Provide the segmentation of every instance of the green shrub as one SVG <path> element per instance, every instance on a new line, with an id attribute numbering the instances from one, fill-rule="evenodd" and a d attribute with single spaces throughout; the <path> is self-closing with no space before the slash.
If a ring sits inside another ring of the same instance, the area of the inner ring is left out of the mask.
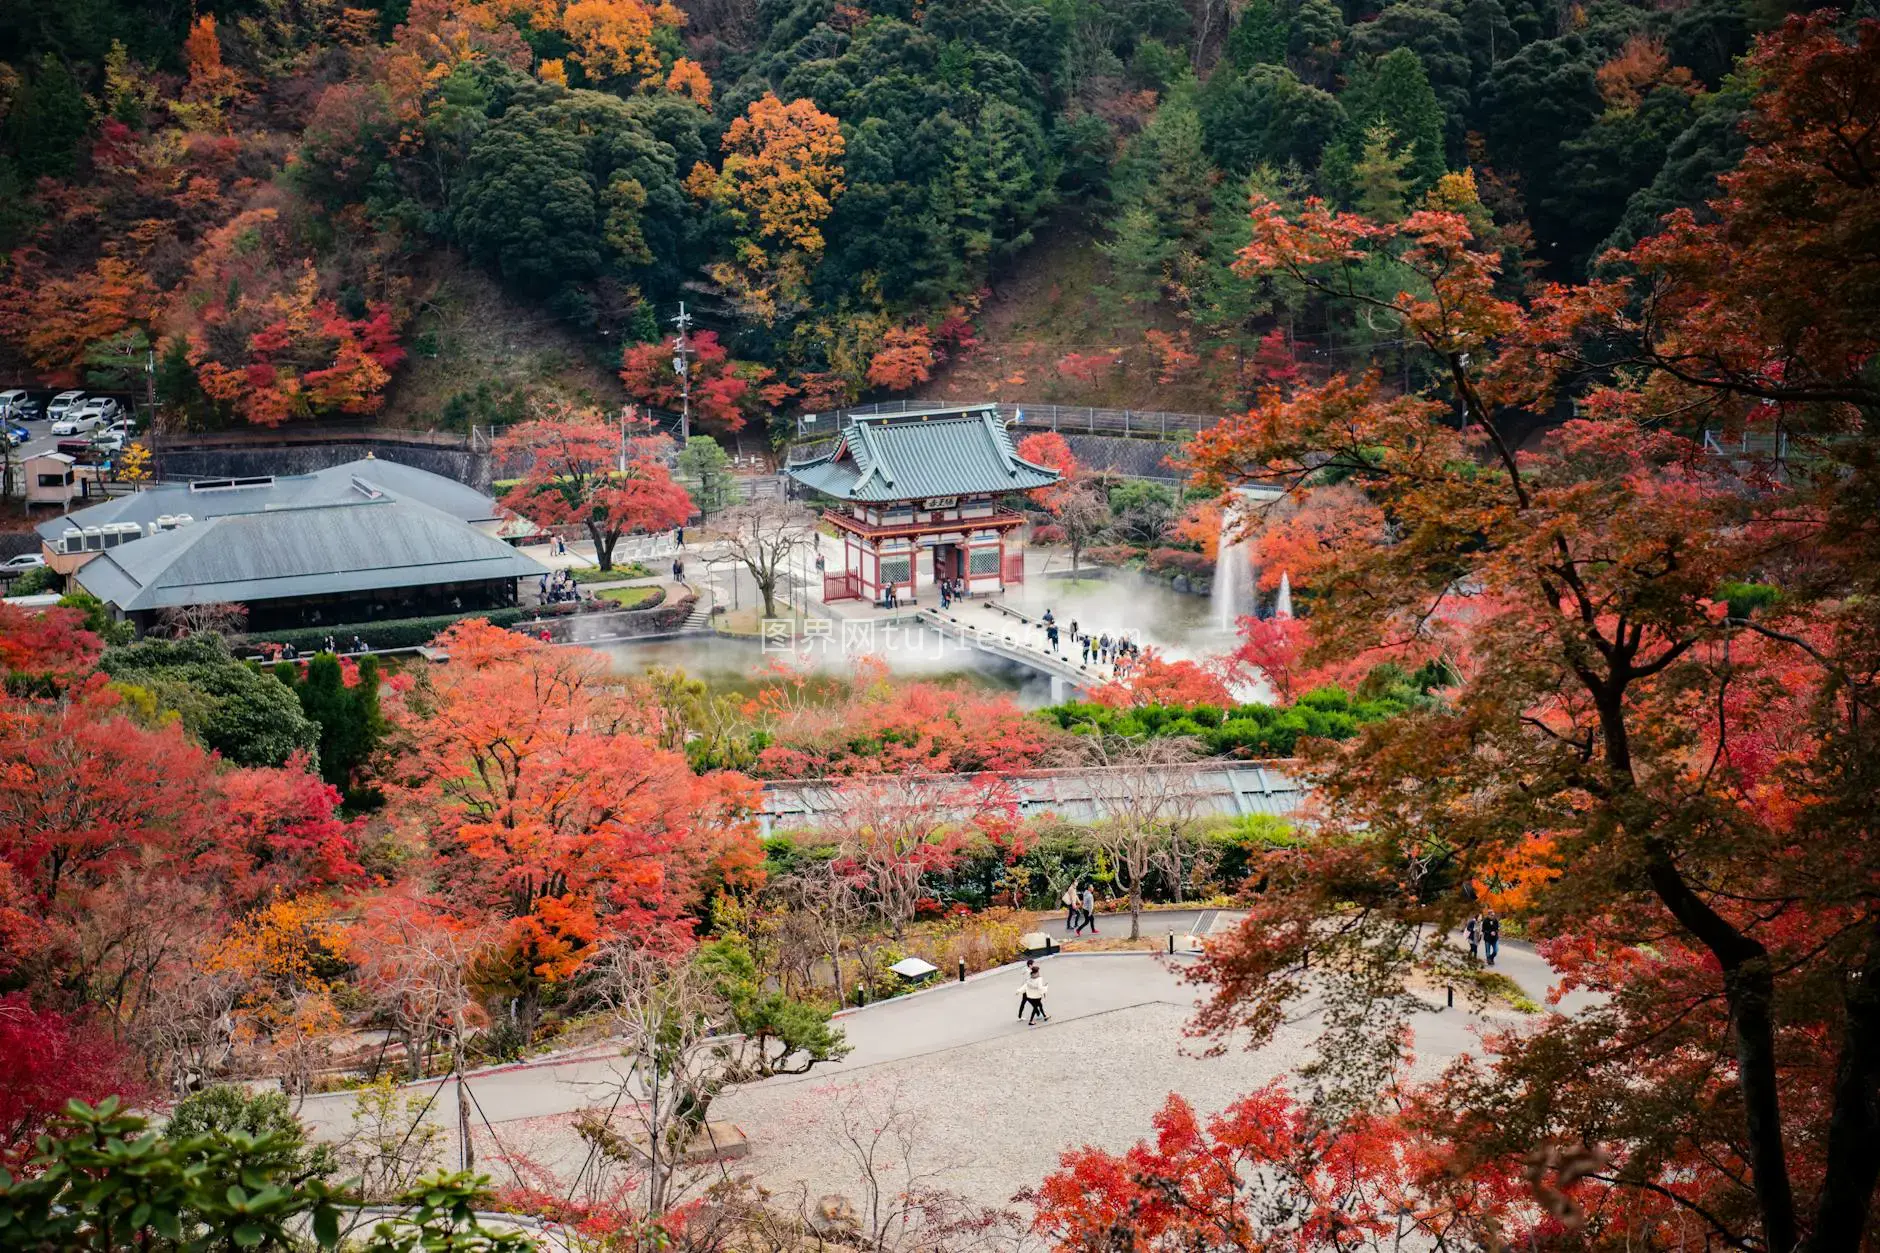
<path id="1" fill-rule="evenodd" d="M 1218 876 L 1227 890 L 1234 891 L 1249 876 L 1265 854 L 1279 849 L 1297 846 L 1302 840 L 1295 827 L 1284 820 L 1270 815 L 1255 814 L 1238 817 L 1227 827 L 1210 831 L 1204 838 L 1208 847 L 1218 859 Z"/>
<path id="2" fill-rule="evenodd" d="M 5 593 L 9 596 L 21 596 L 38 595 L 55 589 L 58 577 L 48 566 L 39 566 L 30 569 L 13 580 Z"/>
<path id="3" fill-rule="evenodd" d="M 221 636 L 200 633 L 177 640 L 152 639 L 106 650 L 99 665 L 113 680 L 148 691 L 157 710 L 176 712 L 189 734 L 233 763 L 249 766 L 282 766 L 295 751 L 316 752 L 320 743 L 320 728 L 306 716 L 292 693 L 273 678 L 233 658 Z"/>

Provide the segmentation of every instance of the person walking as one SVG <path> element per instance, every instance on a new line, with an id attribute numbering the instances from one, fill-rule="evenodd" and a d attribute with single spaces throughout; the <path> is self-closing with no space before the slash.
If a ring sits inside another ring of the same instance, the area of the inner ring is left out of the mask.
<path id="1" fill-rule="evenodd" d="M 675 527 L 675 542 L 678 547 L 683 548 L 685 543 L 684 536 L 684 526 Z"/>
<path id="2" fill-rule="evenodd" d="M 1086 883 L 1083 888 L 1081 895 L 1081 905 L 1083 913 L 1082 925 L 1087 925 L 1093 935 L 1098 934 L 1094 910 L 1095 902 L 1094 892 L 1091 885 Z"/>
<path id="3" fill-rule="evenodd" d="M 1020 1003 L 1017 1016 L 1020 1021 L 1024 1020 L 1027 1010 L 1031 1004 L 1030 988 L 1032 980 L 1038 977 L 1038 970 L 1035 961 L 1028 961 L 1025 981 L 1018 990 L 1020 998 Z"/>
<path id="4" fill-rule="evenodd" d="M 1056 656 L 1059 652 L 1059 645 L 1060 635 L 1058 626 L 1054 624 L 1047 627 L 1047 639 L 1051 652 Z"/>
<path id="5" fill-rule="evenodd" d="M 1492 967 L 1495 963 L 1499 948 L 1500 920 L 1494 912 L 1490 911 L 1483 920 L 1482 925 L 1483 948 L 1486 964 Z"/>
<path id="6" fill-rule="evenodd" d="M 818 552 L 815 559 L 815 568 L 818 575 L 822 575 L 826 573 L 826 558 L 824 554 Z"/>
<path id="7" fill-rule="evenodd" d="M 1081 904 L 1076 881 L 1072 881 L 1066 888 L 1061 896 L 1060 901 L 1067 909 L 1065 925 L 1068 933 L 1076 935 L 1081 909 Z"/>
<path id="8" fill-rule="evenodd" d="M 1028 966 L 1028 978 L 1020 989 L 1021 1001 L 1021 1016 L 1028 1002 L 1031 1010 L 1031 1016 L 1027 1022 L 1028 1026 L 1035 1025 L 1041 1020 L 1048 1022 L 1049 1016 L 1045 1009 L 1045 1000 L 1049 987 L 1035 963 Z"/>
<path id="9" fill-rule="evenodd" d="M 1466 921 L 1464 930 L 1471 960 L 1477 959 L 1480 939 L 1479 922 L 1478 917 L 1472 916 Z"/>

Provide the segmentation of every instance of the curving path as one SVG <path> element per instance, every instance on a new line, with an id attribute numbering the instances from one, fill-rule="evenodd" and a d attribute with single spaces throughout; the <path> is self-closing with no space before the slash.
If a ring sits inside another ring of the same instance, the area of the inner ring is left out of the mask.
<path id="1" fill-rule="evenodd" d="M 1196 993 L 1178 977 L 1185 960 L 1138 954 L 1070 954 L 1045 960 L 1051 1022 L 1031 1028 L 1016 1019 L 1021 969 L 1008 967 L 841 1015 L 853 1051 L 842 1063 L 728 1093 L 714 1105 L 714 1118 L 734 1122 L 751 1138 L 752 1154 L 731 1167 L 780 1192 L 856 1194 L 859 1168 L 845 1128 L 893 1126 L 911 1141 L 892 1154 L 935 1184 L 982 1204 L 1000 1204 L 1053 1168 L 1062 1149 L 1088 1143 L 1118 1150 L 1142 1137 L 1171 1090 L 1210 1113 L 1254 1087 L 1297 1071 L 1320 1027 L 1309 1008 L 1264 1049 L 1203 1056 L 1204 1043 L 1184 1037 Z M 584 1154 L 568 1127 L 572 1113 L 610 1100 L 616 1069 L 606 1045 L 542 1062 L 476 1072 L 469 1076 L 479 1168 L 504 1176 L 494 1150 L 499 1145 L 569 1178 Z M 1477 1015 L 1460 1006 L 1415 1015 L 1417 1073 L 1431 1076 L 1460 1052 L 1480 1051 L 1477 1032 L 1484 1024 L 1511 1025 L 1509 1013 Z M 322 1139 L 343 1135 L 351 1115 L 350 1094 L 309 1097 L 301 1112 Z M 1525 946 L 1508 945 L 1502 967 L 1538 1001 L 1546 991 L 1547 967 Z M 432 1121 L 454 1128 L 455 1088 L 446 1086 L 432 1107 Z M 425 1095 L 439 1085 L 433 1080 L 412 1090 Z"/>

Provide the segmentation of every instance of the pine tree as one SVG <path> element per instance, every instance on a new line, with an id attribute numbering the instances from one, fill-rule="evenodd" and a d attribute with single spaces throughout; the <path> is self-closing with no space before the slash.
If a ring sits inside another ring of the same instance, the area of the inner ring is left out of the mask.
<path id="1" fill-rule="evenodd" d="M 1352 168 L 1353 198 L 1357 211 L 1381 224 L 1394 224 L 1405 216 L 1406 198 L 1411 183 L 1408 172 L 1416 157 L 1414 147 L 1396 147 L 1394 133 L 1381 119 L 1367 128 L 1359 155 Z"/>
<path id="2" fill-rule="evenodd" d="M 1379 58 L 1369 68 L 1355 74 L 1342 99 L 1353 129 L 1347 140 L 1351 150 L 1361 151 L 1372 124 L 1382 121 L 1412 155 L 1406 170 L 1413 194 L 1427 190 L 1445 172 L 1444 115 L 1419 56 L 1408 48 L 1398 48 Z"/>

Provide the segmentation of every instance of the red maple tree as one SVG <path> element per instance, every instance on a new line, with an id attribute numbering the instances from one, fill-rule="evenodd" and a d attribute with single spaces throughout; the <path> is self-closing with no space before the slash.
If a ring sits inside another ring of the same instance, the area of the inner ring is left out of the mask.
<path id="1" fill-rule="evenodd" d="M 604 425 L 597 413 L 550 401 L 541 416 L 508 429 L 495 445 L 494 456 L 522 462 L 521 479 L 499 500 L 503 506 L 544 527 L 581 527 L 591 540 L 600 569 L 613 569 L 613 553 L 621 537 L 629 533 L 665 531 L 683 524 L 695 510 L 685 490 L 673 481 L 660 452 L 663 444 L 644 424 L 635 424 L 631 435 Z"/>
<path id="2" fill-rule="evenodd" d="M 1746 155 L 1703 217 L 1681 210 L 1595 282 L 1513 299 L 1499 283 L 1499 258 L 1459 215 L 1425 209 L 1386 226 L 1309 201 L 1299 214 L 1256 200 L 1243 272 L 1285 275 L 1327 300 L 1385 307 L 1435 367 L 1442 389 L 1419 395 L 1342 375 L 1261 404 L 1195 439 L 1196 465 L 1219 480 L 1273 482 L 1309 494 L 1340 478 L 1362 490 L 1392 525 L 1338 537 L 1320 562 L 1310 658 L 1424 658 L 1452 637 L 1460 680 L 1441 702 L 1314 749 L 1321 839 L 1279 855 L 1246 925 L 1204 957 L 1199 974 L 1214 986 L 1200 1025 L 1267 1038 L 1303 985 L 1304 952 L 1368 984 L 1341 1013 L 1362 1030 L 1330 1032 L 1340 1064 L 1321 1078 L 1367 1087 L 1401 1050 L 1406 965 L 1453 970 L 1455 945 L 1427 942 L 1496 899 L 1510 906 L 1572 983 L 1600 991 L 1602 1007 L 1492 1038 L 1486 1060 L 1460 1062 L 1418 1105 L 1424 1127 L 1471 1177 L 1585 1173 L 1584 1242 L 1676 1244 L 1686 1226 L 1730 1247 L 1852 1252 L 1870 1246 L 1880 1141 L 1880 868 L 1871 824 L 1880 621 L 1871 589 L 1880 561 L 1866 503 L 1876 492 L 1865 419 L 1879 407 L 1876 254 L 1860 245 L 1880 219 L 1880 23 L 1812 14 L 1760 39 L 1747 67 L 1757 90 Z M 1417 276 L 1389 299 L 1353 284 L 1364 263 L 1387 256 Z M 1517 449 L 1516 422 L 1555 421 L 1544 437 Z"/>

